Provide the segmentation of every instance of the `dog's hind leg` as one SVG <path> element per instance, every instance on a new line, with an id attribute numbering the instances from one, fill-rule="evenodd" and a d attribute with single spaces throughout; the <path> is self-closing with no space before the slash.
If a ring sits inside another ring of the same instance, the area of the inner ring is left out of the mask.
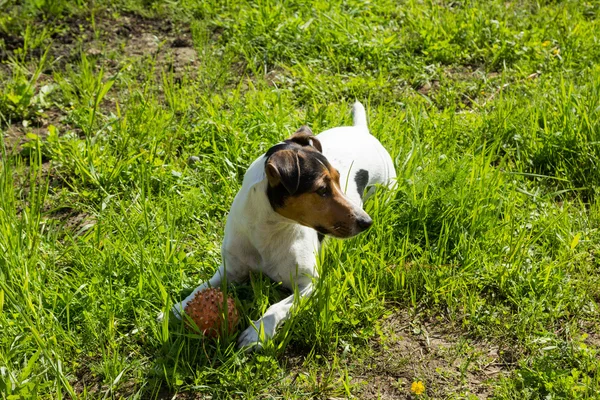
<path id="1" fill-rule="evenodd" d="M 290 315 L 291 308 L 293 307 L 296 299 L 296 293 L 289 296 L 281 301 L 270 306 L 265 313 L 259 320 L 255 321 L 242 333 L 238 339 L 238 347 L 243 348 L 247 348 L 250 350 L 261 347 L 261 343 L 270 339 L 274 336 L 277 329 Z M 302 298 L 310 295 L 313 290 L 313 286 L 311 282 L 302 286 L 299 284 L 297 294 Z"/>

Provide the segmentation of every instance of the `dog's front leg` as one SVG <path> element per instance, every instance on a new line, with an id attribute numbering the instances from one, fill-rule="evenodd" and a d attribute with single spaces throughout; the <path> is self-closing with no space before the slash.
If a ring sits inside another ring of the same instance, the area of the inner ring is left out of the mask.
<path id="1" fill-rule="evenodd" d="M 243 348 L 253 349 L 257 347 L 261 347 L 261 343 L 271 339 L 275 334 L 277 328 L 289 317 L 291 308 L 293 307 L 296 294 L 292 294 L 283 300 L 270 306 L 265 313 L 259 320 L 255 321 L 242 333 L 238 339 L 238 347 Z M 313 289 L 312 282 L 303 286 L 298 287 L 298 293 L 301 298 L 308 296 L 312 293 Z"/>

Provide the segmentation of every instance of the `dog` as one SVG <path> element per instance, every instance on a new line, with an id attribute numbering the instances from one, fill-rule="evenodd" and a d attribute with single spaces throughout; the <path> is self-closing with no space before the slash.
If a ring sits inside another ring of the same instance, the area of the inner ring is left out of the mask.
<path id="1" fill-rule="evenodd" d="M 295 289 L 303 297 L 312 294 L 314 280 L 319 277 L 316 268 L 317 256 L 324 237 L 349 238 L 367 230 L 374 222 L 363 209 L 363 200 L 374 192 L 374 185 L 394 186 L 396 175 L 392 158 L 377 139 L 369 133 L 365 109 L 359 101 L 353 105 L 353 126 L 331 128 L 314 137 L 309 127 L 303 126 L 288 139 L 272 147 L 252 163 L 245 174 L 241 188 L 234 199 L 226 224 L 222 251 L 222 263 L 213 277 L 199 286 L 181 302 L 174 305 L 171 311 L 181 320 L 186 305 L 198 292 L 210 287 L 219 287 L 225 277 L 229 284 L 246 280 L 251 271 L 259 271 L 290 289 Z M 288 318 L 294 302 L 294 294 L 269 307 L 259 320 L 253 322 L 238 338 L 238 348 L 255 348 L 274 336 L 279 325 Z"/>

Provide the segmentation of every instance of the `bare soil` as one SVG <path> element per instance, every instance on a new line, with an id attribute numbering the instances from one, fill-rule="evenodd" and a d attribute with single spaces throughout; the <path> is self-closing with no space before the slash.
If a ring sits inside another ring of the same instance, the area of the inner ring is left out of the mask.
<path id="1" fill-rule="evenodd" d="M 128 14 L 115 19 L 107 13 L 95 15 L 93 24 L 90 17 L 75 17 L 66 19 L 61 27 L 52 33 L 48 59 L 45 69 L 37 81 L 35 91 L 44 85 L 53 83 L 52 75 L 54 71 L 62 71 L 80 61 L 82 55 L 96 59 L 97 67 L 104 69 L 107 78 L 117 74 L 120 69 L 146 57 L 153 57 L 157 73 L 164 70 L 173 72 L 176 77 L 180 75 L 187 69 L 193 70 L 198 62 L 198 55 L 192 44 L 190 27 L 175 28 L 173 23 L 164 19 L 149 19 L 136 14 Z M 26 134 L 32 133 L 43 139 L 47 136 L 49 125 L 55 125 L 61 133 L 78 130 L 64 122 L 69 111 L 64 109 L 64 105 L 57 104 L 26 121 L 19 120 L 11 121 L 9 126 L 5 127 L 5 144 L 9 153 L 21 153 L 24 144 L 30 141 Z M 7 62 L 12 53 L 23 46 L 23 37 L 0 32 L 0 39 L 4 40 L 5 47 L 0 53 L 0 65 L 11 74 Z M 115 108 L 108 95 L 102 107 L 104 112 Z M 35 61 L 41 56 L 41 52 L 33 48 L 27 58 Z"/>
<path id="2" fill-rule="evenodd" d="M 381 321 L 381 333 L 378 338 L 372 339 L 367 353 L 348 360 L 347 366 L 353 376 L 357 397 L 364 399 L 380 398 L 385 399 L 411 399 L 416 398 L 410 389 L 413 382 L 422 381 L 430 398 L 446 398 L 452 395 L 464 396 L 473 395 L 480 399 L 486 399 L 492 394 L 493 388 L 490 381 L 510 371 L 512 365 L 506 356 L 511 352 L 503 351 L 498 345 L 470 337 L 454 324 L 441 318 L 418 322 L 412 320 L 406 312 L 399 311 Z"/>

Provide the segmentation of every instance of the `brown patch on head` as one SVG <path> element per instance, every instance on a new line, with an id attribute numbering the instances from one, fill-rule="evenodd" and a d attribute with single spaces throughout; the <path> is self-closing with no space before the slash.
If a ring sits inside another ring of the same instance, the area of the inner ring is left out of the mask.
<path id="1" fill-rule="evenodd" d="M 270 202 L 274 210 L 285 217 L 312 228 L 323 234 L 330 234 L 337 237 L 350 237 L 368 228 L 372 222 L 369 216 L 361 209 L 350 202 L 341 190 L 339 172 L 329 164 L 327 160 L 320 152 L 321 146 L 319 141 L 302 127 L 298 132 L 285 142 L 269 150 L 265 166 L 265 170 L 269 183 L 267 194 Z"/>
<path id="2" fill-rule="evenodd" d="M 339 174 L 336 169 L 324 167 L 309 191 L 295 196 L 291 196 L 285 201 L 284 206 L 276 210 L 280 214 L 303 225 L 311 227 L 324 234 L 329 234 L 339 237 L 348 237 L 353 235 L 356 223 L 355 208 L 346 198 L 340 189 Z"/>

